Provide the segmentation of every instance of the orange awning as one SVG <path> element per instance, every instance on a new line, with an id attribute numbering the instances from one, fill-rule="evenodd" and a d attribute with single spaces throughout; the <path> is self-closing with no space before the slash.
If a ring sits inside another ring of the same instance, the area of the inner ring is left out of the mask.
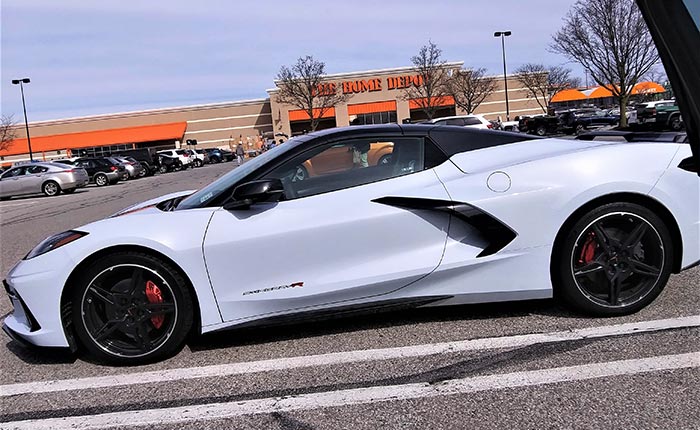
<path id="1" fill-rule="evenodd" d="M 453 106 L 455 103 L 453 96 L 442 96 L 444 97 L 433 98 L 434 102 L 433 101 L 433 106 Z M 412 110 L 417 109 L 421 109 L 427 105 L 427 98 L 423 98 L 419 99 L 409 99 L 409 108 Z"/>
<path id="2" fill-rule="evenodd" d="M 297 110 L 291 110 L 288 112 L 289 116 L 289 121 L 306 121 L 311 120 L 306 110 L 299 109 Z M 316 107 L 313 111 L 314 118 L 328 118 L 335 117 L 335 111 L 334 107 L 330 107 L 323 112 L 323 115 L 320 115 L 321 109 Z"/>
<path id="3" fill-rule="evenodd" d="M 41 152 L 99 146 L 169 140 L 181 140 L 187 127 L 186 121 L 185 122 L 171 123 L 91 131 L 76 133 L 31 137 L 31 127 L 30 132 L 32 152 Z M 29 152 L 26 138 L 12 140 L 7 149 L 0 151 L 1 156 L 25 154 Z"/>
<path id="4" fill-rule="evenodd" d="M 551 102 L 563 102 L 579 100 L 584 100 L 587 98 L 585 94 L 578 90 L 574 89 L 566 89 L 556 93 L 552 98 Z"/>
<path id="5" fill-rule="evenodd" d="M 631 94 L 647 94 L 662 93 L 667 90 L 661 85 L 653 82 L 641 82 L 637 84 L 632 88 Z"/>
<path id="6" fill-rule="evenodd" d="M 600 98 L 613 97 L 613 95 L 611 91 L 604 87 L 600 86 L 596 88 L 596 89 L 592 91 L 588 97 L 589 99 Z"/>
<path id="7" fill-rule="evenodd" d="M 395 99 L 391 101 L 385 101 L 370 103 L 354 104 L 348 105 L 348 115 L 354 115 L 372 113 L 385 112 L 396 111 L 397 108 Z"/>

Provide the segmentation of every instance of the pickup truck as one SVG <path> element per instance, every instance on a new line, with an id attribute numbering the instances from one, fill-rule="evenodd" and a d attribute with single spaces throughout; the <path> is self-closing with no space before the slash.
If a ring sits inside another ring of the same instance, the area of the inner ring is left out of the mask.
<path id="1" fill-rule="evenodd" d="M 684 126 L 683 120 L 678 106 L 675 103 L 671 105 L 666 104 L 656 107 L 655 124 L 654 124 L 656 128 L 665 129 L 670 129 L 674 131 L 680 131 Z"/>

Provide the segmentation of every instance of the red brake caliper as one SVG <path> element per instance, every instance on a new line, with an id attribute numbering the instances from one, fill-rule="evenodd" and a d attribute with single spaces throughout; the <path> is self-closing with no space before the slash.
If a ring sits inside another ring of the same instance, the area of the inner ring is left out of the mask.
<path id="1" fill-rule="evenodd" d="M 159 288 L 156 284 L 149 280 L 146 284 L 145 290 L 148 301 L 153 304 L 162 303 L 163 301 L 161 290 Z M 153 325 L 158 330 L 162 325 L 164 321 L 164 315 L 155 315 L 151 317 L 151 321 Z"/>
<path id="2" fill-rule="evenodd" d="M 582 248 L 579 260 L 579 264 L 589 264 L 594 258 L 597 245 L 594 232 L 590 232 L 585 241 Z"/>

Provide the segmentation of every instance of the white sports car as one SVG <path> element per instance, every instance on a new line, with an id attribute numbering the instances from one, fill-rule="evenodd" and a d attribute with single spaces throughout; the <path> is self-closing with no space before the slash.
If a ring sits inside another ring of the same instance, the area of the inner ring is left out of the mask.
<path id="1" fill-rule="evenodd" d="M 12 338 L 40 346 L 84 348 L 101 360 L 129 364 L 161 359 L 179 350 L 189 332 L 204 333 L 235 326 L 270 323 L 351 311 L 549 298 L 556 294 L 580 312 L 599 315 L 619 315 L 635 312 L 655 300 L 671 275 L 700 261 L 700 182 L 688 143 L 660 142 L 606 142 L 536 138 L 519 134 L 447 126 L 395 125 L 340 128 L 295 138 L 236 169 L 200 191 L 175 194 L 134 206 L 103 220 L 46 238 L 9 272 L 4 285 L 15 307 L 3 325 Z"/>

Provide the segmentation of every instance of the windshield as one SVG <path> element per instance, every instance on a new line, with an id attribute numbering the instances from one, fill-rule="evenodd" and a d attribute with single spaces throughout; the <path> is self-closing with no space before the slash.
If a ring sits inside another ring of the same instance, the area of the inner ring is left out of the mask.
<path id="1" fill-rule="evenodd" d="M 242 179 L 263 165 L 309 139 L 306 135 L 293 138 L 281 145 L 275 147 L 243 164 L 202 189 L 196 192 L 185 199 L 177 206 L 176 210 L 182 210 L 196 208 L 205 206 L 210 201 L 228 190 Z"/>

